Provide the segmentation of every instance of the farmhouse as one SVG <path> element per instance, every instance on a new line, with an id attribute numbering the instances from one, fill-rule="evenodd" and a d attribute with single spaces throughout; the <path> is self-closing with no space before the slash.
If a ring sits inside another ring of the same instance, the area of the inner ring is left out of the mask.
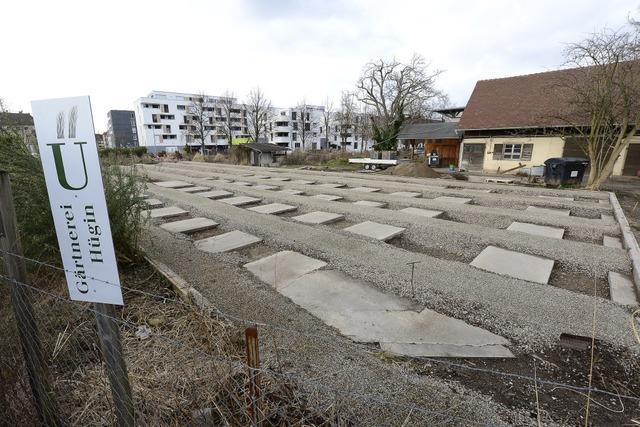
<path id="1" fill-rule="evenodd" d="M 543 164 L 545 160 L 554 157 L 586 157 L 580 148 L 576 137 L 567 124 L 565 115 L 569 108 L 569 93 L 558 83 L 575 75 L 577 69 L 567 69 L 519 76 L 478 81 L 458 125 L 458 131 L 463 137 L 460 153 L 459 166 L 467 170 L 491 173 L 500 172 L 516 172 L 520 169 Z M 640 137 L 635 135 L 628 150 L 623 151 L 615 164 L 613 175 L 637 175 L 640 168 Z"/>

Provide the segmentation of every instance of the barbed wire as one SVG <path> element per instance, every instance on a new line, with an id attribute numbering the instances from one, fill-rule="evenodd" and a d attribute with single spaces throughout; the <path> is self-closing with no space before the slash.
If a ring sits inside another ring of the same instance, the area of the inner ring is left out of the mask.
<path id="1" fill-rule="evenodd" d="M 449 361 L 426 357 L 415 357 L 415 359 L 428 361 L 434 363 L 454 368 L 493 375 L 496 375 L 530 381 L 540 385 L 545 385 L 555 387 L 562 387 L 579 392 L 590 392 L 628 400 L 636 402 L 640 402 L 640 397 L 617 393 L 593 387 L 578 386 L 571 384 L 541 379 L 541 378 L 486 368 L 481 368 L 457 363 Z M 229 320 L 234 320 L 247 325 L 255 325 L 259 326 L 296 334 L 307 337 L 312 337 L 321 339 L 335 345 L 332 338 L 326 336 L 284 327 L 260 321 L 242 318 L 223 311 L 217 307 L 213 306 L 212 308 L 216 315 Z M 90 279 L 95 280 L 113 286 L 120 287 L 128 291 L 157 299 L 174 302 L 189 308 L 193 308 L 193 306 L 182 300 L 154 294 L 153 293 L 120 285 L 94 277 L 86 276 Z M 15 256 L 34 263 L 61 271 L 70 272 L 64 268 L 9 252 L 0 249 L 0 253 L 4 253 L 11 256 Z M 4 276 L 0 276 L 9 280 L 15 280 Z M 22 285 L 31 287 L 27 283 Z"/>
<path id="2" fill-rule="evenodd" d="M 348 391 L 327 385 L 315 380 L 307 378 L 299 374 L 279 372 L 269 368 L 260 368 L 259 371 L 288 380 L 294 380 L 315 389 L 329 391 L 337 395 L 355 397 L 375 403 L 394 406 L 400 408 L 417 411 L 426 415 L 445 417 L 449 420 L 456 420 L 468 422 L 477 425 L 489 425 L 478 421 L 453 415 L 442 412 L 428 409 L 415 404 L 409 404 L 391 400 L 386 396 Z M 137 329 L 140 325 L 128 321 L 124 319 L 110 316 L 93 309 L 90 304 L 86 303 L 81 304 L 67 299 L 58 294 L 35 287 L 4 275 L 0 274 L 0 278 L 14 285 L 23 286 L 33 291 L 47 296 L 80 309 L 111 320 L 125 327 Z M 200 356 L 227 364 L 233 368 L 244 368 L 247 366 L 242 362 L 238 361 L 234 363 L 223 357 L 213 355 L 201 349 L 190 346 L 183 341 L 170 338 L 158 333 L 151 331 L 151 335 L 174 346 L 179 349 L 186 349 Z"/>

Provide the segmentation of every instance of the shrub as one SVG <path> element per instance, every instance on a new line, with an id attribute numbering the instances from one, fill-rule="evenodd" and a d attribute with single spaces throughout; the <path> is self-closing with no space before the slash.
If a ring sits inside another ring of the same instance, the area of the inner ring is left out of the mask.
<path id="1" fill-rule="evenodd" d="M 468 175 L 459 172 L 455 172 L 450 175 L 455 179 L 458 180 L 468 181 L 469 179 Z"/>
<path id="2" fill-rule="evenodd" d="M 0 170 L 5 170 L 9 172 L 11 179 L 19 231 L 25 256 L 42 261 L 59 262 L 59 250 L 41 163 L 38 157 L 32 155 L 20 139 L 0 135 Z M 134 260 L 139 256 L 138 239 L 143 226 L 142 211 L 145 207 L 141 196 L 146 186 L 143 179 L 135 173 L 135 166 L 121 166 L 112 161 L 112 156 L 102 158 L 102 175 L 115 249 L 119 260 Z"/>

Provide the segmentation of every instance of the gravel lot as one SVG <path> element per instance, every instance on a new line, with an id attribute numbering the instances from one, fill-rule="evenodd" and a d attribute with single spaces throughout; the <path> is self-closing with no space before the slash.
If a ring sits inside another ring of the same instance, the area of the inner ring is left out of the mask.
<path id="1" fill-rule="evenodd" d="M 627 372 L 640 351 L 628 325 L 630 310 L 606 300 L 559 287 L 579 281 L 588 292 L 611 270 L 629 274 L 631 266 L 625 251 L 601 246 L 602 235 L 619 236 L 617 224 L 598 217 L 611 212 L 606 193 L 553 190 L 360 174 L 256 168 L 182 162 L 142 168 L 150 180 L 178 180 L 264 199 L 262 203 L 286 203 L 299 207 L 295 213 L 276 216 L 262 214 L 149 183 L 149 193 L 167 203 L 189 210 L 192 216 L 204 216 L 221 223 L 219 229 L 194 236 L 200 238 L 237 229 L 263 238 L 265 242 L 241 251 L 216 255 L 196 251 L 191 238 L 175 236 L 151 226 L 144 243 L 151 255 L 168 264 L 225 312 L 244 319 L 255 319 L 270 325 L 262 327 L 264 351 L 269 362 L 326 386 L 358 395 L 352 407 L 365 425 L 401 425 L 409 413 L 408 425 L 532 424 L 530 390 L 524 388 L 507 400 L 496 394 L 483 377 L 450 375 L 451 370 L 427 370 L 433 375 L 423 375 L 424 367 L 417 361 L 402 361 L 379 354 L 378 346 L 354 344 L 246 272 L 241 265 L 281 250 L 294 250 L 325 261 L 331 267 L 368 282 L 386 292 L 413 299 L 419 304 L 509 338 L 516 359 L 499 368 L 530 375 L 528 358 L 546 354 L 557 363 L 576 359 L 556 353 L 560 333 L 591 335 L 592 310 L 596 309 L 596 336 L 607 349 L 603 357 L 619 362 L 616 368 Z M 557 260 L 550 285 L 541 285 L 482 271 L 467 265 L 488 244 Z M 367 220 L 408 228 L 401 237 L 385 243 L 344 232 L 344 226 Z M 505 230 L 513 220 L 566 228 L 564 240 L 533 236 Z M 290 217 L 315 210 L 345 214 L 347 220 L 327 226 L 312 226 L 292 221 Z M 249 171 L 262 175 L 347 184 L 349 188 L 335 189 L 241 176 Z M 303 190 L 307 195 L 299 196 L 222 182 L 218 178 Z M 442 219 L 414 217 L 395 210 L 408 206 L 446 211 Z M 542 207 L 571 209 L 571 217 L 529 213 L 522 210 L 530 203 Z M 473 197 L 472 205 L 447 204 L 427 199 L 441 195 Z M 546 423 L 560 422 L 582 406 L 580 402 L 562 407 Z M 408 261 L 420 261 L 415 273 L 416 293 L 411 296 Z M 387 209 L 353 205 L 357 199 L 389 202 Z M 341 195 L 346 201 L 328 202 L 307 197 L 319 193 Z M 578 201 L 566 202 L 538 198 L 539 194 L 576 197 Z M 423 198 L 389 196 L 393 191 L 417 191 Z M 361 186 L 382 188 L 380 193 L 361 193 L 348 189 Z M 453 185 L 464 189 L 427 190 L 424 185 Z M 490 188 L 501 193 L 486 194 L 471 190 Z M 510 387 L 507 381 L 496 378 L 496 387 Z M 583 377 L 560 376 L 567 381 L 583 381 Z M 371 405 L 371 392 L 383 399 Z M 608 418 L 604 412 L 603 424 L 621 421 Z M 328 390 L 309 390 L 318 392 L 320 402 Z M 411 412 L 407 403 L 424 408 Z M 448 414 L 449 419 L 424 410 Z M 542 372 L 552 378 L 555 371 Z M 607 375 L 620 376 L 616 369 Z"/>

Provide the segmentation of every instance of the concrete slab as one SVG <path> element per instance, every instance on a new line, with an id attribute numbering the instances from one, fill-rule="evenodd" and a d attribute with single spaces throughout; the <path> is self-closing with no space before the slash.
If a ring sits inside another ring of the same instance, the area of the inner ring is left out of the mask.
<path id="1" fill-rule="evenodd" d="M 428 190 L 439 191 L 441 191 L 446 189 L 446 187 L 442 186 L 425 185 L 421 187 Z"/>
<path id="2" fill-rule="evenodd" d="M 441 357 L 464 358 L 513 358 L 515 357 L 509 349 L 501 345 L 485 345 L 479 346 L 440 344 L 386 343 L 380 343 L 381 350 L 393 354 L 412 357 Z"/>
<path id="3" fill-rule="evenodd" d="M 297 221 L 309 224 L 326 224 L 342 220 L 344 217 L 344 215 L 334 213 L 319 211 L 315 211 L 309 213 L 293 217 L 291 218 Z"/>
<path id="4" fill-rule="evenodd" d="M 535 206 L 528 206 L 525 210 L 534 213 L 540 213 L 552 215 L 565 216 L 569 216 L 570 214 L 570 210 L 557 209 L 549 208 L 543 208 Z"/>
<path id="5" fill-rule="evenodd" d="M 548 237 L 559 239 L 562 239 L 565 231 L 563 228 L 559 228 L 555 227 L 545 226 L 534 224 L 517 222 L 513 222 L 506 230 L 517 231 L 525 233 L 532 235 Z"/>
<path id="6" fill-rule="evenodd" d="M 253 188 L 261 190 L 275 190 L 279 189 L 279 187 L 270 185 L 261 184 L 259 185 L 255 185 Z"/>
<path id="7" fill-rule="evenodd" d="M 244 173 L 240 174 L 240 176 L 245 177 L 255 176 L 253 175 L 255 174 L 248 172 L 250 173 Z"/>
<path id="8" fill-rule="evenodd" d="M 272 178 L 270 176 L 262 175 L 258 175 L 254 176 L 254 178 L 259 179 L 268 179 Z"/>
<path id="9" fill-rule="evenodd" d="M 346 187 L 346 184 L 336 183 L 321 183 L 323 184 L 318 184 L 319 187 L 328 188 L 341 188 Z"/>
<path id="10" fill-rule="evenodd" d="M 248 208 L 248 210 L 260 213 L 267 214 L 279 214 L 287 212 L 291 212 L 297 210 L 297 206 L 295 206 L 279 203 L 272 203 L 270 204 L 262 205 L 254 207 Z"/>
<path id="11" fill-rule="evenodd" d="M 160 227 L 172 233 L 180 233 L 187 234 L 210 229 L 217 227 L 220 224 L 208 218 L 198 217 L 183 220 L 170 222 L 160 225 Z"/>
<path id="12" fill-rule="evenodd" d="M 291 178 L 287 177 L 274 177 L 273 176 L 272 181 L 276 181 L 281 182 L 291 181 Z"/>
<path id="13" fill-rule="evenodd" d="M 610 271 L 608 274 L 608 279 L 610 290 L 611 300 L 621 305 L 634 306 L 638 306 L 638 301 L 635 294 L 634 285 L 630 278 L 619 273 Z"/>
<path id="14" fill-rule="evenodd" d="M 192 186 L 194 187 L 190 187 L 180 188 L 179 190 L 184 192 L 191 193 L 197 193 L 206 191 L 211 189 L 209 187 L 199 186 Z"/>
<path id="15" fill-rule="evenodd" d="M 374 207 L 383 208 L 387 206 L 387 203 L 383 202 L 372 201 L 364 200 L 360 200 L 362 201 L 357 201 L 352 204 L 363 206 Z"/>
<path id="16" fill-rule="evenodd" d="M 158 218 L 168 218 L 175 217 L 188 214 L 188 212 L 178 207 L 174 206 L 167 207 L 154 209 L 149 210 L 150 217 L 153 219 Z"/>
<path id="17" fill-rule="evenodd" d="M 603 246 L 623 249 L 623 245 L 621 239 L 617 238 L 618 237 L 606 236 L 607 235 L 603 236 Z"/>
<path id="18" fill-rule="evenodd" d="M 183 181 L 176 180 L 174 181 L 166 181 L 156 182 L 153 184 L 166 188 L 170 188 L 174 189 L 188 187 L 193 186 L 193 184 Z"/>
<path id="19" fill-rule="evenodd" d="M 542 284 L 547 284 L 554 265 L 554 260 L 544 258 L 503 249 L 493 246 L 487 246 L 471 263 L 471 265 L 480 269 L 495 273 Z"/>
<path id="20" fill-rule="evenodd" d="M 216 181 L 222 183 L 232 183 L 233 181 L 229 179 L 219 178 L 221 179 L 217 179 Z"/>
<path id="21" fill-rule="evenodd" d="M 305 193 L 304 191 L 292 189 L 284 189 L 280 191 L 285 194 L 294 195 L 304 195 Z"/>
<path id="22" fill-rule="evenodd" d="M 220 199 L 221 202 L 234 206 L 243 206 L 251 204 L 259 203 L 263 199 L 246 196 L 238 196 L 236 197 L 232 197 L 228 198 Z"/>
<path id="23" fill-rule="evenodd" d="M 164 204 L 165 203 L 160 200 L 155 198 L 148 198 L 150 199 L 146 199 L 142 202 L 150 209 L 153 209 L 158 208 L 163 206 Z"/>
<path id="24" fill-rule="evenodd" d="M 436 218 L 443 214 L 443 212 L 441 211 L 431 210 L 412 207 L 409 207 L 401 209 L 398 211 L 413 215 L 421 216 L 431 218 Z"/>
<path id="25" fill-rule="evenodd" d="M 369 193 L 374 192 L 379 192 L 380 190 L 379 188 L 363 187 L 355 187 L 350 190 L 354 191 L 363 192 Z"/>
<path id="26" fill-rule="evenodd" d="M 390 193 L 391 196 L 408 197 L 416 198 L 421 196 L 423 194 L 416 192 L 410 192 L 403 191 L 399 192 L 396 192 Z"/>
<path id="27" fill-rule="evenodd" d="M 601 214 L 601 220 L 608 223 L 617 223 L 614 216 L 612 215 L 605 214 Z"/>
<path id="28" fill-rule="evenodd" d="M 295 180 L 291 181 L 292 184 L 303 185 L 311 185 L 315 184 L 315 181 L 301 180 Z"/>
<path id="29" fill-rule="evenodd" d="M 538 195 L 539 198 L 542 198 L 550 200 L 565 201 L 574 201 L 574 198 L 572 197 L 566 197 L 554 196 Z"/>
<path id="30" fill-rule="evenodd" d="M 200 240 L 195 241 L 194 243 L 197 248 L 203 251 L 211 253 L 221 253 L 244 248 L 262 241 L 261 238 L 236 230 L 230 232 Z"/>
<path id="31" fill-rule="evenodd" d="M 467 191 L 481 193 L 493 193 L 494 191 L 495 190 L 489 189 L 480 189 L 468 188 L 464 188 L 460 190 Z"/>
<path id="32" fill-rule="evenodd" d="M 467 204 L 471 202 L 473 200 L 470 198 L 455 197 L 449 196 L 441 196 L 433 199 L 431 200 L 438 202 L 442 202 L 460 204 Z"/>
<path id="33" fill-rule="evenodd" d="M 514 182 L 514 179 L 502 178 L 486 178 L 485 181 L 486 182 L 496 183 L 511 184 Z"/>
<path id="34" fill-rule="evenodd" d="M 610 205 L 610 204 L 609 200 L 601 199 L 597 201 L 599 202 L 598 203 L 602 205 Z"/>
<path id="35" fill-rule="evenodd" d="M 297 252 L 289 251 L 282 251 L 272 255 L 244 265 L 244 267 L 261 280 L 266 283 L 276 288 L 281 288 L 286 286 L 292 281 L 306 274 L 326 266 L 326 262 L 312 258 L 306 256 Z"/>
<path id="36" fill-rule="evenodd" d="M 353 233 L 383 241 L 387 241 L 401 234 L 406 230 L 404 228 L 383 224 L 370 221 L 366 221 L 346 228 L 343 230 Z"/>
<path id="37" fill-rule="evenodd" d="M 233 195 L 233 193 L 228 191 L 222 190 L 211 190 L 213 191 L 204 192 L 197 194 L 200 196 L 215 200 L 231 196 Z"/>
<path id="38" fill-rule="evenodd" d="M 328 201 L 338 201 L 343 199 L 343 197 L 334 195 L 322 194 L 316 194 L 318 195 L 311 196 L 311 197 Z"/>
<path id="39" fill-rule="evenodd" d="M 254 185 L 248 182 L 240 181 L 236 181 L 232 183 L 240 186 L 251 186 Z"/>

